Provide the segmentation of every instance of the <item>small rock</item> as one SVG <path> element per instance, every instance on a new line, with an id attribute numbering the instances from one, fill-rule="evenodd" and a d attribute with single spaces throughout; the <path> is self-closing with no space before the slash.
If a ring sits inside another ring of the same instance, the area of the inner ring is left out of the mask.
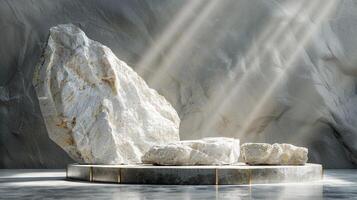
<path id="1" fill-rule="evenodd" d="M 205 138 L 198 140 L 193 140 L 181 141 L 172 143 L 165 145 L 157 145 L 152 147 L 142 158 L 143 163 L 149 164 L 164 165 L 218 165 L 233 164 L 238 162 L 240 151 L 239 139 L 220 137 L 212 137 L 210 138 Z"/>
<path id="2" fill-rule="evenodd" d="M 258 164 L 279 165 L 302 165 L 306 163 L 308 159 L 307 154 L 308 156 L 308 149 L 303 147 L 299 147 L 289 144 L 280 144 L 274 143 L 276 144 L 258 143 L 246 143 L 241 146 L 241 153 L 243 161 L 248 164 L 254 165 Z"/>

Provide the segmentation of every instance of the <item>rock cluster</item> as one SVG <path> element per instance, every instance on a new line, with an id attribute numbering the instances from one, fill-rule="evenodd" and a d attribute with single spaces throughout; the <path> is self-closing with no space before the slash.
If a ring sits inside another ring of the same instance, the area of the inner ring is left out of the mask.
<path id="1" fill-rule="evenodd" d="M 50 29 L 50 33 L 42 60 L 35 72 L 33 81 L 46 127 L 50 138 L 67 152 L 75 161 L 83 163 L 121 164 L 140 163 L 142 154 L 154 145 L 166 144 L 172 142 L 179 141 L 179 126 L 180 120 L 175 110 L 165 98 L 149 87 L 142 78 L 125 63 L 117 58 L 109 48 L 88 38 L 82 30 L 70 24 L 56 26 Z"/>
<path id="2" fill-rule="evenodd" d="M 82 30 L 71 24 L 66 25 L 59 25 L 50 29 L 50 34 L 41 64 L 37 67 L 34 77 L 34 83 L 42 112 L 50 138 L 66 151 L 75 160 L 82 163 L 121 164 L 143 163 L 161 165 L 221 165 L 238 163 L 240 152 L 245 163 L 252 164 L 298 165 L 307 163 L 307 149 L 287 144 L 246 143 L 241 146 L 241 153 L 239 139 L 220 137 L 204 138 L 200 140 L 191 140 L 179 141 L 179 126 L 180 120 L 175 110 L 165 99 L 152 89 L 125 63 L 117 58 L 108 47 L 89 39 Z"/>
<path id="3" fill-rule="evenodd" d="M 306 163 L 308 158 L 308 149 L 303 147 L 297 147 L 293 145 L 289 144 L 280 144 L 274 143 L 276 144 L 258 143 L 246 143 L 241 146 L 241 153 L 242 159 L 245 163 L 250 164 L 258 164 L 281 165 L 302 165 Z"/>
<path id="4" fill-rule="evenodd" d="M 147 164 L 164 165 L 221 165 L 238 163 L 238 160 L 240 152 L 240 147 L 238 139 L 231 138 L 217 137 L 211 138 L 204 138 L 200 140 L 193 140 L 181 141 L 172 143 L 165 145 L 158 145 L 154 146 L 142 157 L 142 161 Z"/>

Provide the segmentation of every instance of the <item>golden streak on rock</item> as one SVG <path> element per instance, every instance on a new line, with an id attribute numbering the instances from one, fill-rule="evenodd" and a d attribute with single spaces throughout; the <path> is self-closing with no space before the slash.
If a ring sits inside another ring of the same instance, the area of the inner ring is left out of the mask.
<path id="1" fill-rule="evenodd" d="M 56 123 L 56 126 L 60 128 L 63 128 L 68 129 L 67 122 L 68 120 L 66 118 L 62 117 L 60 120 L 60 122 Z"/>
<path id="2" fill-rule="evenodd" d="M 101 80 L 109 85 L 110 87 L 113 91 L 114 92 L 116 92 L 116 80 L 114 76 L 109 76 L 105 77 L 102 77 Z"/>

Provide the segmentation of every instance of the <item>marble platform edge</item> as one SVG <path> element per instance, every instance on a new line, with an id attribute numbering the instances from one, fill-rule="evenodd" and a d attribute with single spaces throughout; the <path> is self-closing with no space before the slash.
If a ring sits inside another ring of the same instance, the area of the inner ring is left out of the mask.
<path id="1" fill-rule="evenodd" d="M 164 166 L 142 165 L 100 165 L 78 164 L 70 164 L 67 166 L 66 177 L 70 179 L 93 182 L 99 182 L 125 184 L 152 184 L 175 185 L 240 185 L 261 184 L 280 183 L 303 182 L 318 181 L 322 179 L 323 172 L 322 165 L 308 163 L 304 165 L 292 166 L 271 166 L 261 165 L 257 166 L 241 165 L 215 166 Z"/>

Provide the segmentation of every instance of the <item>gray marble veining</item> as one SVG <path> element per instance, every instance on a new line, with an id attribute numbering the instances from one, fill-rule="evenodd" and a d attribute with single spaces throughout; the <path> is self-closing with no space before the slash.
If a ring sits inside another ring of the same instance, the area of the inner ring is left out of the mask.
<path id="1" fill-rule="evenodd" d="M 308 163 L 304 165 L 267 165 L 251 166 L 242 163 L 235 165 L 211 166 L 166 166 L 144 165 L 108 165 L 70 164 L 67 168 L 67 178 L 92 182 L 105 182 L 123 184 L 153 184 L 176 185 L 246 185 L 255 184 L 303 182 L 316 181 L 321 180 L 322 176 L 322 166 L 318 164 L 314 164 Z"/>
<path id="2" fill-rule="evenodd" d="M 85 199 L 185 199 L 300 199 L 311 199 L 315 200 L 324 199 L 357 199 L 357 170 L 325 170 L 324 181 L 298 184 L 278 184 L 243 186 L 192 186 L 158 185 L 124 185 L 110 184 L 88 183 L 77 181 L 69 181 L 65 180 L 65 170 L 0 170 L 0 199 L 74 199 L 78 200 Z"/>

